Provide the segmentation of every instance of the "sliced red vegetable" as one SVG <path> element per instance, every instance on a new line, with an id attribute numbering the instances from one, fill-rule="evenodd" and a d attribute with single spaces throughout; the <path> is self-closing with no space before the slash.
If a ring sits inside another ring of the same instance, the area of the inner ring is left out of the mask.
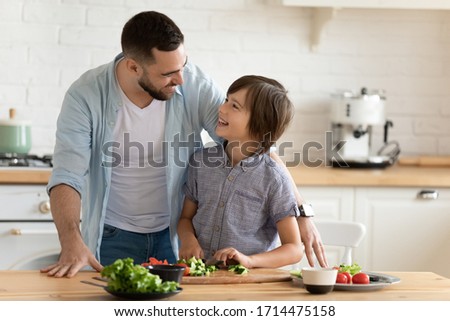
<path id="1" fill-rule="evenodd" d="M 140 264 L 145 267 L 151 265 L 167 265 L 169 264 L 166 258 L 164 261 L 163 261 L 153 257 L 150 257 L 147 262 Z"/>
<path id="2" fill-rule="evenodd" d="M 190 271 L 190 267 L 187 264 L 183 263 L 178 263 L 174 265 L 179 266 L 180 266 L 185 268 L 183 276 L 189 276 L 190 274 L 189 275 Z"/>

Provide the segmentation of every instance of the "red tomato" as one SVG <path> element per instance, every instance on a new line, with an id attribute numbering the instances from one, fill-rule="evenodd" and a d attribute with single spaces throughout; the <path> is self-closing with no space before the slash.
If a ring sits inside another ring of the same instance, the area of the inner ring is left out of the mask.
<path id="1" fill-rule="evenodd" d="M 350 273 L 348 272 L 339 272 L 342 274 L 346 275 L 347 279 L 347 284 L 350 284 L 352 281 L 352 277 Z"/>
<path id="2" fill-rule="evenodd" d="M 339 273 L 337 274 L 336 283 L 339 283 L 344 284 L 348 283 L 348 280 L 347 275 L 346 275 L 343 273 Z"/>
<path id="3" fill-rule="evenodd" d="M 190 271 L 190 267 L 187 264 L 183 263 L 179 263 L 175 264 L 175 265 L 183 267 L 185 267 L 184 273 L 183 276 L 189 276 L 190 274 L 189 275 Z"/>
<path id="4" fill-rule="evenodd" d="M 370 282 L 369 276 L 366 274 L 361 272 L 356 274 L 352 277 L 352 282 L 355 284 L 369 284 Z"/>

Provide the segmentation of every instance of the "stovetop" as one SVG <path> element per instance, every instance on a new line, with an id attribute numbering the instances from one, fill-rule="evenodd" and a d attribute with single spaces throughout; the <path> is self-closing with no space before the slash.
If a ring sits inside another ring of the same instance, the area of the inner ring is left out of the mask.
<path id="1" fill-rule="evenodd" d="M 0 167 L 21 167 L 21 168 L 25 167 L 52 168 L 52 155 L 46 155 L 40 156 L 29 154 L 2 153 L 0 153 Z"/>

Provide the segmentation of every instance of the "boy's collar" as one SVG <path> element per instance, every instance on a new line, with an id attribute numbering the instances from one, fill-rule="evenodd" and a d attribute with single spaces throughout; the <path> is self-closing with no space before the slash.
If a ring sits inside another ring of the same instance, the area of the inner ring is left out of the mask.
<path id="1" fill-rule="evenodd" d="M 262 153 L 255 153 L 241 160 L 237 165 L 238 166 L 245 170 L 252 167 L 256 165 L 261 161 L 264 156 L 264 154 L 268 154 L 271 152 L 269 151 Z M 225 161 L 223 165 L 225 167 L 232 167 L 232 163 L 226 152 L 226 147 L 228 143 L 228 141 L 224 141 L 222 145 L 223 147 L 223 151 L 225 159 Z"/>

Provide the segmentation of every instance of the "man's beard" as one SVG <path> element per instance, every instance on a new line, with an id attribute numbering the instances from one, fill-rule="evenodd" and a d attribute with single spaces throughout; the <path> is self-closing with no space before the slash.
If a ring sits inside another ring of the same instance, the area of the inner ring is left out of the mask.
<path id="1" fill-rule="evenodd" d="M 169 99 L 173 96 L 173 93 L 169 94 L 166 94 L 159 90 L 154 87 L 149 80 L 147 73 L 143 73 L 145 74 L 139 79 L 138 83 L 144 91 L 145 91 L 152 97 L 157 100 L 164 101 L 168 100 Z"/>

